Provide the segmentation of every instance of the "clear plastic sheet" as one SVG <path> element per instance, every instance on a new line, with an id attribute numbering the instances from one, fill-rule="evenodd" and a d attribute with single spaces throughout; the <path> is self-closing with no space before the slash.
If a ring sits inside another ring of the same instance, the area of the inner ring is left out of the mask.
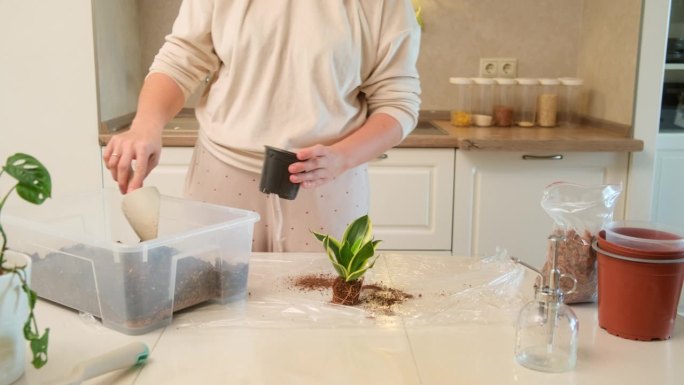
<path id="1" fill-rule="evenodd" d="M 390 306 L 365 303 L 355 306 L 343 306 L 330 303 L 332 295 L 330 288 L 305 289 L 295 284 L 300 277 L 319 276 L 334 277 L 334 270 L 324 254 L 254 254 L 251 260 L 247 301 L 225 305 L 211 304 L 174 314 L 174 326 L 182 328 L 245 327 L 253 328 L 320 327 L 389 327 L 402 325 L 407 327 L 436 326 L 463 323 L 514 323 L 519 310 L 525 302 L 524 294 L 532 291 L 521 287 L 525 273 L 524 269 L 510 260 L 506 252 L 502 251 L 496 256 L 483 258 L 429 255 L 382 254 L 375 265 L 365 276 L 362 297 L 372 292 L 367 286 L 391 288 L 413 296 Z"/>

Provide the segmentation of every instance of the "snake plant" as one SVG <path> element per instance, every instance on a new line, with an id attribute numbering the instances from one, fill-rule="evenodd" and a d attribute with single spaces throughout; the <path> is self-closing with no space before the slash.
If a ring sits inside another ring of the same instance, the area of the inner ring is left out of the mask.
<path id="1" fill-rule="evenodd" d="M 353 221 L 346 229 L 342 238 L 338 240 L 328 235 L 313 232 L 316 238 L 321 241 L 332 264 L 340 277 L 346 282 L 352 282 L 362 277 L 368 269 L 372 268 L 377 258 L 375 252 L 376 246 L 382 241 L 373 239 L 372 234 L 372 222 L 367 214 Z"/>
<path id="2" fill-rule="evenodd" d="M 39 205 L 51 196 L 52 187 L 50 174 L 43 164 L 29 154 L 17 153 L 8 158 L 5 165 L 0 169 L 0 178 L 5 172 L 18 181 L 14 184 L 0 200 L 0 212 L 11 193 L 16 191 L 18 196 L 27 202 Z M 27 296 L 29 307 L 29 314 L 23 328 L 24 338 L 29 341 L 33 356 L 32 365 L 40 369 L 47 361 L 47 355 L 49 328 L 41 336 L 33 312 L 37 298 L 36 293 L 29 287 L 26 272 L 23 267 L 3 267 L 5 260 L 5 252 L 7 248 L 7 237 L 0 220 L 0 236 L 2 240 L 0 247 L 0 274 L 4 272 L 15 274 L 21 282 L 21 288 Z"/>

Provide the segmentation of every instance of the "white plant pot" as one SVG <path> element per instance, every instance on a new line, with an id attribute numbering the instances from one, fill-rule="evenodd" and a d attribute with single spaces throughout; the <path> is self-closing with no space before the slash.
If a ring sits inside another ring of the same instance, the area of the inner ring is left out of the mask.
<path id="1" fill-rule="evenodd" d="M 23 335 L 23 327 L 28 315 L 28 301 L 26 295 L 21 288 L 21 281 L 15 274 L 7 273 L 0 275 L 0 385 L 7 385 L 12 383 L 24 374 L 26 360 L 25 353 L 27 344 Z M 6 251 L 5 255 L 6 265 L 26 266 L 27 279 L 30 279 L 31 260 L 29 256 L 18 252 Z"/>

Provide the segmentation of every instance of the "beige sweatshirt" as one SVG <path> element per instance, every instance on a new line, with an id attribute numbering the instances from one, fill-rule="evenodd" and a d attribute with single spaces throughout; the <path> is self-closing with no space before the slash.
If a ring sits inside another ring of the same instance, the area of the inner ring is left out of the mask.
<path id="1" fill-rule="evenodd" d="M 172 30 L 150 68 L 150 73 L 159 72 L 172 76 L 188 98 L 207 78 L 210 83 L 197 105 L 196 112 L 200 125 L 200 139 L 213 154 L 226 163 L 259 173 L 263 159 L 264 144 L 292 150 L 319 143 L 330 144 L 359 127 L 370 114 L 383 112 L 400 122 L 405 137 L 416 125 L 420 101 L 420 87 L 416 65 L 419 48 L 420 30 L 415 19 L 410 0 L 184 0 Z"/>

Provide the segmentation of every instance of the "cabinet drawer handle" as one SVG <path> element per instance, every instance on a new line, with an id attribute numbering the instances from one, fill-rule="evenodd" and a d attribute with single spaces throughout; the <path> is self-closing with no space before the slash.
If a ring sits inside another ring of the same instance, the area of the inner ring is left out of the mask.
<path id="1" fill-rule="evenodd" d="M 375 159 L 382 160 L 382 159 L 386 159 L 388 158 L 388 154 L 384 153 L 380 155 Z"/>
<path id="2" fill-rule="evenodd" d="M 551 155 L 530 155 L 524 154 L 526 155 L 522 155 L 522 159 L 525 160 L 561 160 L 563 159 L 563 155 L 559 154 Z"/>

